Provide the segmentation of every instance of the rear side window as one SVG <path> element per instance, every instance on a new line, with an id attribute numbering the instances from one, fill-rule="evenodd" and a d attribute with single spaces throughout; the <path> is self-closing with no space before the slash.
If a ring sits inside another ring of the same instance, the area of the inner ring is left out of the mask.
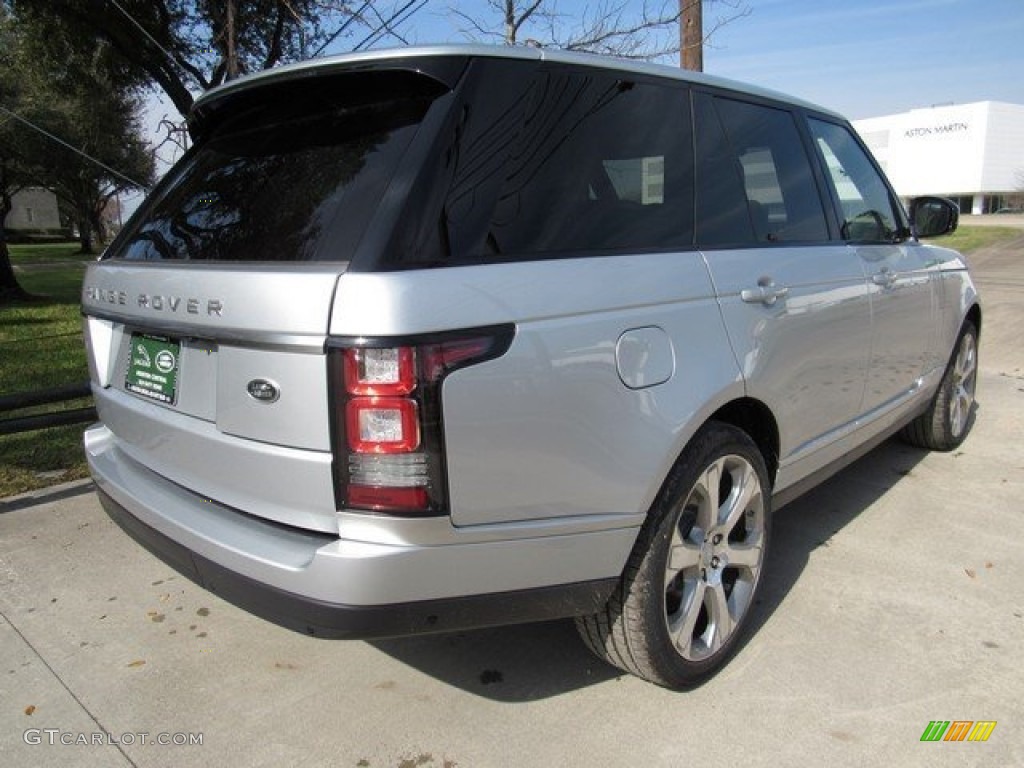
<path id="1" fill-rule="evenodd" d="M 893 200 L 882 178 L 869 158 L 849 130 L 842 126 L 811 118 L 809 125 L 825 164 L 836 196 L 841 206 L 842 238 L 855 242 L 892 242 L 899 238 L 902 230 Z"/>
<path id="2" fill-rule="evenodd" d="M 224 109 L 232 115 L 212 129 L 170 175 L 112 255 L 129 260 L 270 261 L 348 260 L 426 110 L 441 88 L 433 81 L 401 71 L 341 75 L 304 84 L 268 87 L 246 94 L 236 108 Z"/>
<path id="3" fill-rule="evenodd" d="M 489 256 L 620 251 L 665 250 L 693 245 L 692 149 L 687 89 L 624 80 L 599 73 L 555 72 L 540 74 L 517 141 L 506 164 L 505 175 L 479 255 Z"/>
<path id="4" fill-rule="evenodd" d="M 383 268 L 429 267 L 688 248 L 693 244 L 693 152 L 689 114 L 689 92 L 686 87 L 639 82 L 599 70 L 538 66 L 532 63 L 477 60 L 459 90 L 451 121 L 424 175 L 424 191 L 414 191 L 404 217 L 409 232 L 383 251 Z"/>
<path id="5" fill-rule="evenodd" d="M 793 115 L 785 110 L 729 99 L 700 95 L 697 100 L 696 114 L 697 118 L 698 190 L 697 197 L 698 245 L 742 245 L 751 243 L 824 241 L 829 237 L 825 215 L 811 165 Z"/>

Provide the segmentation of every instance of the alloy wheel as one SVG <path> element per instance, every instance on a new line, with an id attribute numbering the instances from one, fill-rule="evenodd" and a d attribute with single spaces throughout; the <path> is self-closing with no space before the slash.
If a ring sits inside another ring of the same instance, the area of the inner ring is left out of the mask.
<path id="1" fill-rule="evenodd" d="M 673 531 L 665 571 L 665 617 L 669 634 L 678 654 L 690 661 L 703 661 L 719 652 L 735 632 L 750 605 L 763 566 L 765 535 L 765 505 L 758 473 L 744 457 L 728 454 L 716 460 L 701 474 L 681 505 Z"/>

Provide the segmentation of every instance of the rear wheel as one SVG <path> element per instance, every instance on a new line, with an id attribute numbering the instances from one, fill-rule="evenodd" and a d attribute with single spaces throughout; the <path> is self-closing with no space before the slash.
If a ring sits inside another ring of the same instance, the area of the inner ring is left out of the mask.
<path id="1" fill-rule="evenodd" d="M 978 356 L 977 331 L 973 323 L 968 321 L 963 326 L 954 352 L 937 392 L 928 410 L 904 428 L 900 435 L 909 443 L 929 450 L 948 451 L 957 448 L 966 437 L 973 423 L 976 389 Z"/>
<path id="2" fill-rule="evenodd" d="M 763 458 L 749 436 L 733 426 L 711 422 L 698 433 L 676 463 L 641 532 L 620 583 L 603 612 L 577 619 L 577 626 L 586 644 L 600 657 L 617 667 L 668 688 L 685 688 L 709 677 L 728 660 L 745 628 L 760 583 L 770 529 L 770 488 Z"/>

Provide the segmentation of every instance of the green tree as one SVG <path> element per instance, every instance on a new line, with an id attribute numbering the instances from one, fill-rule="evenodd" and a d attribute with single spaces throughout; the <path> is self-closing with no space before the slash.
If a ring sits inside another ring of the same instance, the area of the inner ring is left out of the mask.
<path id="1" fill-rule="evenodd" d="M 30 184 L 51 189 L 67 209 L 73 211 L 84 252 L 92 252 L 96 239 L 104 239 L 103 212 L 111 198 L 123 190 L 147 186 L 153 177 L 153 160 L 139 132 L 138 117 L 140 104 L 129 75 L 103 47 L 84 52 L 68 42 L 73 34 L 61 23 L 41 27 L 36 19 L 25 20 L 9 13 L 9 6 L 0 5 L 0 203 L 6 215 L 10 208 L 12 194 Z M 0 295 L 20 295 L 4 241 L 0 243 Z"/>
<path id="2" fill-rule="evenodd" d="M 0 112 L 0 303 L 13 298 L 23 298 L 25 293 L 17 282 L 11 263 L 3 224 L 12 209 L 12 196 L 27 184 L 27 180 L 22 173 L 23 169 L 15 152 L 16 144 L 12 138 L 16 127 L 11 116 L 5 112 Z M 15 105 L 21 102 L 22 90 L 14 64 L 14 54 L 17 48 L 14 30 L 5 7 L 0 4 L 0 105 Z"/>
<path id="3" fill-rule="evenodd" d="M 109 46 L 121 63 L 135 74 L 163 90 L 181 115 L 187 115 L 197 93 L 248 72 L 270 68 L 281 63 L 310 58 L 339 36 L 360 31 L 357 46 L 395 33 L 394 27 L 424 5 L 427 0 L 393 0 L 389 2 L 350 2 L 346 0 L 19 0 L 19 9 L 45 23 L 67 23 L 74 32 L 76 44 L 84 50 L 99 44 Z"/>

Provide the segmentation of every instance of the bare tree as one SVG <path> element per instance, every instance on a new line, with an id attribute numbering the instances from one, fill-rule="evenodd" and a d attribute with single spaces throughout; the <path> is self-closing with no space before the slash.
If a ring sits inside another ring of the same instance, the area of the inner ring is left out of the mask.
<path id="1" fill-rule="evenodd" d="M 634 59 L 651 60 L 679 54 L 684 47 L 682 34 L 677 30 L 686 11 L 700 4 L 700 0 L 603 0 L 586 4 L 582 15 L 574 16 L 560 12 L 556 0 L 487 0 L 483 11 L 477 1 L 470 12 L 467 1 L 451 6 L 452 13 L 462 21 L 461 33 L 470 39 L 502 43 L 509 45 L 523 44 L 577 51 L 583 51 Z M 720 5 L 729 10 L 717 18 L 710 33 L 699 37 L 702 43 L 721 26 L 750 12 L 741 0 L 707 0 L 708 4 Z"/>

